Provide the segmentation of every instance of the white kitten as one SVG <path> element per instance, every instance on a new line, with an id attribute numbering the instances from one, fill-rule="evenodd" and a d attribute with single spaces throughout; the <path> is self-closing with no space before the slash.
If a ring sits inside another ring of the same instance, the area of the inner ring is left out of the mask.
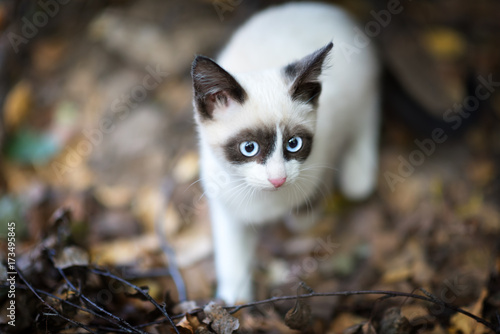
<path id="1" fill-rule="evenodd" d="M 371 192 L 376 181 L 379 108 L 378 63 L 374 51 L 369 46 L 347 60 L 341 53 L 332 51 L 332 44 L 348 43 L 353 45 L 355 24 L 344 11 L 334 6 L 314 3 L 291 3 L 266 10 L 254 16 L 236 32 L 219 57 L 218 64 L 202 55 L 195 58 L 192 68 L 195 116 L 198 126 L 201 156 L 201 176 L 210 207 L 215 249 L 215 261 L 218 284 L 218 297 L 230 303 L 252 299 L 252 263 L 256 241 L 256 231 L 254 225 L 276 220 L 285 216 L 321 197 L 321 191 L 330 186 L 338 173 L 341 189 L 349 198 L 362 198 Z M 315 215 L 299 215 L 294 219 L 300 224 L 308 224 Z"/>

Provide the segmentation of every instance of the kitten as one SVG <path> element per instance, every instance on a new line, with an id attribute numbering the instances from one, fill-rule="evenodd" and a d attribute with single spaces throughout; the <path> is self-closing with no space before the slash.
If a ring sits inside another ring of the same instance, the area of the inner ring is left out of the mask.
<path id="1" fill-rule="evenodd" d="M 378 64 L 374 50 L 369 47 L 348 59 L 339 52 L 332 50 L 334 44 L 353 43 L 355 24 L 344 11 L 331 5 L 312 3 L 291 3 L 268 9 L 254 16 L 236 32 L 219 57 L 217 63 L 207 57 L 197 56 L 192 65 L 195 117 L 198 127 L 201 162 L 201 180 L 209 202 L 215 249 L 215 262 L 218 285 L 217 297 L 229 302 L 252 300 L 252 261 L 256 244 L 256 225 L 285 217 L 304 207 L 309 207 L 338 177 L 343 194 L 353 199 L 364 198 L 375 186 L 378 160 L 377 148 L 379 117 Z M 307 213 L 295 215 L 294 223 L 306 225 L 318 218 L 316 214 Z"/>

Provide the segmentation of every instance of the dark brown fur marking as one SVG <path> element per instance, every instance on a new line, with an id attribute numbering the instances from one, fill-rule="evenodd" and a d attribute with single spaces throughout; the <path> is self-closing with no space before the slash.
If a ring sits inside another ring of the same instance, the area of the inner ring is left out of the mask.
<path id="1" fill-rule="evenodd" d="M 223 147 L 226 158 L 229 162 L 236 164 L 241 164 L 254 161 L 263 165 L 272 154 L 276 148 L 277 135 L 275 128 L 271 127 L 264 127 L 266 128 L 248 129 L 243 130 L 231 138 L 227 142 Z M 290 160 L 305 161 L 309 155 L 312 149 L 313 139 L 313 134 L 305 127 L 299 125 L 292 127 L 285 127 L 283 134 L 283 139 L 282 143 L 284 159 L 288 161 Z M 258 143 L 259 147 L 259 151 L 256 156 L 250 157 L 244 156 L 240 150 L 240 144 L 247 141 L 254 141 Z M 288 140 L 295 136 L 302 137 L 302 146 L 300 150 L 293 153 L 286 150 Z"/>
<path id="2" fill-rule="evenodd" d="M 283 135 L 283 151 L 285 160 L 290 160 L 294 159 L 302 162 L 306 160 L 310 153 L 312 149 L 313 139 L 313 134 L 309 130 L 302 126 L 298 125 L 290 128 L 286 126 Z M 288 151 L 286 148 L 288 140 L 295 136 L 298 136 L 302 138 L 302 146 L 300 150 L 294 153 Z"/>
<path id="3" fill-rule="evenodd" d="M 193 62 L 191 73 L 193 81 L 194 97 L 196 108 L 203 120 L 212 119 L 214 109 L 217 104 L 221 104 L 226 105 L 229 97 L 240 104 L 244 103 L 247 97 L 245 90 L 241 86 L 230 74 L 209 58 L 202 56 L 197 56 Z"/>
<path id="4" fill-rule="evenodd" d="M 322 71 L 324 62 L 334 44 L 330 42 L 329 44 L 300 60 L 288 65 L 284 68 L 284 74 L 287 80 L 293 83 L 290 89 L 290 94 L 293 100 L 312 104 L 312 105 L 316 106 L 321 92 L 321 83 L 317 80 Z"/>
<path id="5" fill-rule="evenodd" d="M 247 129 L 243 130 L 230 139 L 228 141 L 224 146 L 225 155 L 228 161 L 235 164 L 240 164 L 255 161 L 263 165 L 272 154 L 276 147 L 276 140 L 277 138 L 276 129 L 272 127 L 265 127 L 267 128 Z M 251 157 L 247 157 L 242 154 L 240 150 L 240 144 L 246 141 L 253 141 L 257 142 L 259 146 L 259 150 L 256 156 Z"/>

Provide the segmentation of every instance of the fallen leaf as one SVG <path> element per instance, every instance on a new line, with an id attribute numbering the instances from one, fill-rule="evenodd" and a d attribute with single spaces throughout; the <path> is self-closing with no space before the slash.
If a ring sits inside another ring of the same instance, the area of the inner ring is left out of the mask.
<path id="1" fill-rule="evenodd" d="M 63 269 L 68 268 L 74 266 L 87 266 L 89 263 L 89 256 L 87 252 L 83 249 L 79 247 L 75 246 L 69 246 L 64 248 L 63 248 L 62 252 L 58 252 L 54 258 L 54 265 L 56 268 Z"/>
<path id="2" fill-rule="evenodd" d="M 199 330 L 206 329 L 204 325 L 199 322 L 198 318 L 194 315 L 186 314 L 176 326 L 178 328 L 182 328 L 189 331 L 189 333 L 192 333 L 199 332 Z"/>
<path id="3" fill-rule="evenodd" d="M 204 311 L 207 317 L 204 321 L 205 323 L 210 324 L 217 334 L 230 334 L 239 328 L 239 320 L 233 317 L 224 309 L 219 305 L 212 301 L 206 307 L 205 305 Z"/>
<path id="4" fill-rule="evenodd" d="M 450 322 L 450 329 L 449 333 L 454 333 L 458 334 L 461 333 L 476 334 L 485 333 L 491 331 L 487 327 L 477 322 L 473 319 L 461 313 L 457 313 L 451 317 Z M 467 311 L 471 313 L 480 317 L 484 301 L 488 294 L 487 288 L 483 288 L 481 292 L 480 296 L 476 302 L 470 307 L 463 308 Z"/>
<path id="5" fill-rule="evenodd" d="M 411 326 L 407 318 L 401 315 L 401 311 L 399 307 L 391 307 L 385 311 L 382 319 L 380 325 L 380 332 L 386 334 L 405 334 L 410 333 Z"/>
<path id="6" fill-rule="evenodd" d="M 297 299 L 295 306 L 286 313 L 285 318 L 285 323 L 289 328 L 299 330 L 304 330 L 310 326 L 312 318 L 311 315 L 311 309 L 309 305 L 305 301 L 301 299 Z"/>

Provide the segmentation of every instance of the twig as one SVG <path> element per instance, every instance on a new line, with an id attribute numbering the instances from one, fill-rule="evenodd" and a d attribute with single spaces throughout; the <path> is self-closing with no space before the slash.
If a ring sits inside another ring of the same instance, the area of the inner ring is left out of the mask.
<path id="1" fill-rule="evenodd" d="M 79 289 L 77 289 L 67 277 L 62 269 L 54 265 L 56 269 L 66 282 L 73 291 L 77 293 L 79 297 L 96 309 L 101 312 L 105 313 L 105 314 L 113 319 L 119 323 L 115 324 L 129 333 L 133 333 L 148 334 L 141 330 L 136 328 L 125 320 L 111 313 L 103 308 L 99 306 L 84 295 L 83 295 Z M 54 264 L 54 260 L 52 256 L 53 252 L 49 251 L 48 253 L 51 260 Z M 118 324 L 121 323 L 126 327 L 124 327 Z"/>
<path id="2" fill-rule="evenodd" d="M 66 317 L 61 314 L 52 306 L 43 299 L 27 281 L 24 277 L 24 276 L 17 266 L 16 267 L 16 272 L 18 273 L 19 277 L 33 294 L 47 307 L 53 312 L 55 316 L 57 316 L 66 321 L 73 324 L 74 325 L 84 329 L 91 333 L 97 333 L 87 326 L 86 325 L 75 320 L 70 319 Z"/>
<path id="3" fill-rule="evenodd" d="M 185 284 L 178 267 L 175 252 L 168 242 L 164 230 L 163 214 L 168 205 L 173 191 L 174 184 L 171 180 L 167 179 L 162 182 L 161 190 L 162 194 L 162 202 L 155 223 L 155 229 L 160 242 L 160 246 L 166 256 L 168 264 L 168 270 L 173 280 L 178 292 L 179 301 L 182 302 L 187 300 L 187 296 Z"/>
<path id="4" fill-rule="evenodd" d="M 228 306 L 224 307 L 231 315 L 242 309 L 268 303 L 272 303 L 280 301 L 301 299 L 305 298 L 322 297 L 348 296 L 355 295 L 385 295 L 389 298 L 394 297 L 405 297 L 422 300 L 423 301 L 441 305 L 451 310 L 465 315 L 469 317 L 491 329 L 496 333 L 500 333 L 500 330 L 493 324 L 488 321 L 473 314 L 458 307 L 448 304 L 441 300 L 420 295 L 409 293 L 393 291 L 373 290 L 363 290 L 359 291 L 347 291 L 323 293 L 312 293 L 293 296 L 289 296 L 275 297 L 263 300 L 235 306 Z M 186 313 L 194 315 L 203 311 L 203 308 L 196 308 Z M 172 316 L 172 319 L 182 318 L 184 314 Z M 140 325 L 142 326 L 140 327 L 154 324 L 158 324 L 160 322 L 152 322 L 152 323 Z"/>
<path id="5" fill-rule="evenodd" d="M 112 278 L 132 288 L 141 294 L 147 299 L 162 313 L 173 328 L 176 333 L 180 334 L 177 329 L 172 319 L 169 315 L 165 308 L 160 306 L 149 294 L 139 287 L 115 275 L 114 275 L 107 271 L 104 271 L 93 268 L 89 268 L 91 272 L 95 273 L 95 274 L 103 276 Z"/>
<path id="6" fill-rule="evenodd" d="M 498 329 L 490 322 L 456 306 L 451 305 L 441 300 L 427 297 L 410 293 L 391 291 L 369 290 L 363 291 L 348 291 L 324 293 L 312 293 L 295 296 L 289 296 L 275 297 L 268 299 L 245 304 L 237 306 L 233 306 L 225 307 L 232 315 L 241 309 L 262 304 L 276 302 L 276 301 L 293 300 L 300 298 L 325 297 L 339 296 L 362 295 L 372 294 L 387 295 L 391 297 L 409 297 L 415 299 L 419 299 L 424 301 L 441 305 L 449 309 L 467 316 L 482 324 L 498 333 Z"/>
<path id="7" fill-rule="evenodd" d="M 88 308 L 78 305 L 67 300 L 40 289 L 33 288 L 38 294 L 42 294 L 48 297 L 56 300 L 60 302 L 73 307 L 79 310 L 90 314 L 101 319 L 111 322 L 107 317 L 104 316 Z M 16 290 L 17 288 L 24 289 L 28 289 L 28 285 L 24 285 L 16 284 Z M 123 329 L 126 333 L 128 330 L 124 328 L 119 324 L 115 323 L 112 322 L 114 324 Z M 104 329 L 104 327 L 97 327 L 100 329 Z M 116 328 L 112 330 L 118 330 Z M 108 330 L 108 328 L 105 329 Z"/>

